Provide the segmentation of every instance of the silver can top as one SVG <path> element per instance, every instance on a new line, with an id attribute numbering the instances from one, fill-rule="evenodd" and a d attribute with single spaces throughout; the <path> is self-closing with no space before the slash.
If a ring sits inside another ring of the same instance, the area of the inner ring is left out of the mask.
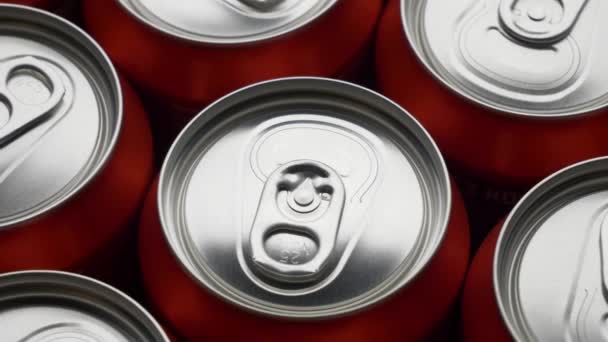
<path id="1" fill-rule="evenodd" d="M 451 189 L 443 159 L 427 132 L 404 110 L 389 100 L 365 88 L 333 80 L 313 78 L 290 78 L 261 83 L 233 93 L 207 108 L 187 126 L 174 144 L 164 164 L 160 178 L 158 204 L 166 238 L 183 267 L 203 286 L 227 300 L 247 309 L 267 315 L 294 318 L 315 318 L 341 315 L 360 310 L 387 297 L 406 285 L 425 267 L 442 242 L 451 208 Z"/>
<path id="2" fill-rule="evenodd" d="M 117 77 L 109 60 L 97 44 L 78 28 L 63 19 L 48 13 L 21 6 L 0 5 L 0 228 L 17 224 L 38 216 L 63 203 L 88 184 L 104 165 L 109 157 L 117 140 L 122 120 L 122 96 Z"/>
<path id="3" fill-rule="evenodd" d="M 608 2 L 600 0 L 462 0 L 401 0 L 403 22 L 409 41 L 419 58 L 431 73 L 445 85 L 461 95 L 484 106 L 511 114 L 540 117 L 571 116 L 591 112 L 606 107 L 608 100 L 608 83 L 604 82 L 608 75 L 608 49 L 603 41 L 608 32 L 608 24 L 602 14 L 608 12 Z"/>
<path id="4" fill-rule="evenodd" d="M 116 0 L 136 18 L 154 29 L 174 37 L 195 42 L 215 44 L 239 44 L 250 43 L 273 38 L 289 33 L 306 25 L 326 13 L 339 0 L 180 0 L 179 5 L 174 2 L 162 0 Z"/>
<path id="5" fill-rule="evenodd" d="M 569 342 L 608 341 L 607 329 L 608 309 L 608 193 L 608 157 L 581 163 L 559 172 L 547 179 L 526 195 L 511 214 L 504 226 L 497 246 L 494 264 L 494 274 L 495 290 L 503 317 L 517 341 L 560 341 Z"/>
<path id="6" fill-rule="evenodd" d="M 3 341 L 41 342 L 62 341 L 97 342 L 170 342 L 159 325 L 141 306 L 127 296 L 104 284 L 92 279 L 68 273 L 45 271 L 28 271 L 0 275 L 0 323 Z"/>

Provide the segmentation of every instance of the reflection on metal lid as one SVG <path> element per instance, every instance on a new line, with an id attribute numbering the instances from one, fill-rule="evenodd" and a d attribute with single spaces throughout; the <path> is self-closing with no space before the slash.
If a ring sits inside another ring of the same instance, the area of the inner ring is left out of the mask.
<path id="1" fill-rule="evenodd" d="M 235 92 L 206 109 L 183 131 L 165 161 L 159 187 L 159 207 L 167 240 L 184 267 L 205 287 L 237 305 L 268 315 L 296 318 L 312 318 L 340 315 L 362 309 L 393 293 L 409 282 L 425 267 L 442 241 L 450 211 L 450 186 L 443 160 L 429 136 L 405 111 L 387 99 L 366 89 L 343 82 L 312 78 L 294 78 L 263 83 Z"/>
<path id="2" fill-rule="evenodd" d="M 444 84 L 460 94 L 482 105 L 508 113 L 530 116 L 567 116 L 591 112 L 608 105 L 608 84 L 603 81 L 608 75 L 608 65 L 604 62 L 608 57 L 608 50 L 602 39 L 608 34 L 608 25 L 600 14 L 608 11 L 608 3 L 597 0 L 560 1 L 556 0 L 458 0 L 448 2 L 440 0 L 402 0 L 402 15 L 405 29 L 411 44 L 419 57 L 429 70 Z"/>
<path id="3" fill-rule="evenodd" d="M 608 300 L 606 288 L 606 266 L 608 231 L 608 159 L 602 158 L 579 164 L 560 172 L 544 181 L 527 195 L 513 212 L 505 225 L 496 251 L 494 275 L 497 298 L 505 319 L 515 338 L 524 341 L 558 341 L 579 342 L 608 340 L 606 321 L 608 314 Z"/>
<path id="4" fill-rule="evenodd" d="M 38 342 L 65 341 L 94 342 L 165 342 L 169 341 L 160 327 L 148 313 L 136 303 L 118 291 L 92 279 L 67 273 L 46 271 L 30 271 L 5 274 L 0 276 L 0 325 L 2 329 L 2 340 L 7 341 Z"/>
<path id="5" fill-rule="evenodd" d="M 181 0 L 179 4 L 164 0 L 116 0 L 134 16 L 155 29 L 178 38 L 199 42 L 217 44 L 232 44 L 249 43 L 269 39 L 289 33 L 308 24 L 328 11 L 339 0 Z"/>
<path id="6" fill-rule="evenodd" d="M 0 5 L 0 227 L 10 226 L 38 216 L 63 203 L 85 186 L 96 176 L 111 154 L 120 130 L 122 119 L 122 99 L 117 77 L 106 55 L 90 38 L 77 28 L 62 19 L 41 11 L 10 5 Z"/>

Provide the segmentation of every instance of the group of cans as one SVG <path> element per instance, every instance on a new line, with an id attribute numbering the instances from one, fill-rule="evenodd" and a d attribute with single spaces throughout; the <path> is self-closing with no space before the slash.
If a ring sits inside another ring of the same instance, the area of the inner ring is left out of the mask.
<path id="1" fill-rule="evenodd" d="M 608 50 L 601 39 L 608 34 L 608 4 L 603 0 L 73 0 L 0 0 L 0 341 L 377 341 L 608 341 Z M 142 300 L 153 316 L 121 290 Z M 457 332 L 448 329 L 457 320 Z"/>

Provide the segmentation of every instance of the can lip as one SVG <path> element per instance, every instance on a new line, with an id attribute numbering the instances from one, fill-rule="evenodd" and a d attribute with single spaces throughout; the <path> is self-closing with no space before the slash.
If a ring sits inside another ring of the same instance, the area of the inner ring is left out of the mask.
<path id="1" fill-rule="evenodd" d="M 202 37 L 197 38 L 193 35 L 184 34 L 159 25 L 154 22 L 125 2 L 134 0 L 114 0 L 130 15 L 140 23 L 158 33 L 170 38 L 176 39 L 180 41 L 192 44 L 221 47 L 229 47 L 247 45 L 253 45 L 275 40 L 287 35 L 298 31 L 315 22 L 335 7 L 340 0 L 329 0 L 329 4 L 316 14 L 310 18 L 287 30 L 252 38 L 230 39 L 213 39 Z"/>
<path id="2" fill-rule="evenodd" d="M 140 334 L 153 338 L 158 341 L 170 342 L 168 337 L 161 326 L 143 306 L 121 291 L 96 279 L 73 273 L 49 270 L 29 270 L 0 274 L 0 286 L 5 294 L 0 297 L 0 301 L 11 300 L 17 298 L 24 299 L 30 297 L 51 297 L 60 300 L 68 300 L 85 304 L 79 294 L 86 294 L 87 305 L 94 305 L 96 309 L 101 309 L 107 314 L 115 313 L 116 318 L 132 320 L 134 329 L 140 329 Z M 31 295 L 27 294 L 27 285 L 33 285 L 35 289 Z M 68 290 L 64 295 L 57 294 L 61 289 Z M 44 289 L 48 286 L 48 291 Z"/>
<path id="3" fill-rule="evenodd" d="M 431 65 L 424 56 L 425 55 L 420 46 L 416 41 L 416 33 L 411 28 L 409 24 L 406 6 L 406 2 L 412 2 L 412 0 L 400 0 L 400 13 L 402 28 L 407 40 L 407 44 L 413 50 L 417 60 L 430 75 L 444 88 L 453 94 L 467 102 L 484 108 L 495 115 L 525 119 L 546 120 L 555 120 L 571 118 L 576 118 L 594 115 L 603 110 L 608 108 L 608 100 L 602 104 L 591 107 L 568 111 L 541 113 L 532 111 L 518 110 L 511 108 L 503 107 L 475 97 L 448 81 L 436 70 Z M 413 0 L 425 4 L 428 0 Z"/>
<path id="4" fill-rule="evenodd" d="M 608 157 L 599 157 L 574 164 L 556 172 L 546 178 L 531 189 L 518 203 L 510 213 L 501 228 L 493 258 L 492 267 L 493 265 L 492 273 L 494 295 L 500 312 L 501 319 L 507 328 L 512 337 L 517 340 L 525 340 L 531 336 L 530 328 L 523 322 L 516 322 L 511 317 L 511 312 L 507 307 L 507 302 L 504 298 L 509 297 L 505 291 L 508 292 L 501 284 L 502 277 L 499 273 L 500 265 L 504 264 L 501 257 L 504 251 L 500 247 L 507 245 L 510 239 L 515 239 L 511 235 L 509 227 L 513 227 L 523 216 L 526 213 L 533 208 L 535 203 L 544 196 L 548 196 L 555 191 L 556 187 L 567 184 L 580 177 L 585 176 L 594 171 L 593 167 L 600 167 L 604 170 L 608 169 Z M 520 243 L 514 248 L 520 250 L 524 248 Z M 523 242 L 521 237 L 517 242 Z M 527 335 L 522 337 L 522 333 Z M 522 320 L 522 317 L 516 320 Z"/>
<path id="5" fill-rule="evenodd" d="M 192 280 L 215 296 L 226 302 L 250 312 L 274 318 L 295 320 L 328 319 L 351 315 L 377 305 L 406 287 L 413 282 L 422 274 L 438 251 L 443 243 L 449 222 L 452 205 L 452 192 L 450 179 L 445 162 L 436 144 L 429 134 L 419 122 L 395 102 L 378 93 L 358 85 L 343 81 L 317 77 L 291 77 L 261 82 L 245 87 L 221 98 L 200 112 L 182 131 L 171 147 L 161 169 L 158 187 L 157 206 L 165 240 L 180 266 Z M 271 308 L 264 307 L 264 303 L 256 303 L 255 298 L 251 298 L 249 303 L 216 290 L 217 286 L 223 286 L 222 290 L 229 288 L 228 284 L 222 283 L 215 286 L 206 279 L 201 278 L 197 272 L 184 261 L 184 257 L 178 252 L 179 246 L 175 246 L 171 235 L 169 219 L 163 210 L 164 202 L 163 189 L 170 185 L 170 162 L 174 155 L 178 154 L 181 141 L 187 138 L 190 132 L 204 126 L 215 119 L 221 112 L 212 113 L 216 107 L 225 107 L 224 103 L 235 95 L 269 85 L 274 85 L 290 82 L 313 82 L 331 83 L 351 87 L 379 97 L 385 104 L 396 109 L 406 117 L 425 141 L 429 150 L 424 152 L 430 153 L 441 170 L 436 170 L 443 190 L 442 207 L 445 212 L 439 224 L 440 230 L 436 235 L 440 236 L 431 247 L 427 248 L 429 252 L 425 256 L 424 261 L 417 265 L 413 274 L 398 281 L 394 279 L 387 280 L 384 287 L 376 290 L 381 291 L 397 282 L 389 291 L 377 296 L 372 301 L 362 302 L 362 298 L 355 298 L 353 302 L 334 310 L 321 310 L 305 312 L 298 312 L 290 311 L 287 307 Z"/>
<path id="6" fill-rule="evenodd" d="M 77 37 L 82 44 L 88 46 L 88 53 L 96 59 L 105 76 L 113 94 L 113 105 L 115 109 L 115 124 L 112 128 L 112 133 L 107 142 L 107 147 L 99 157 L 95 166 L 88 171 L 86 176 L 82 178 L 74 188 L 64 194 L 61 199 L 48 205 L 43 204 L 43 208 L 36 209 L 26 215 L 19 215 L 19 217 L 0 224 L 0 230 L 11 229 L 49 213 L 63 206 L 71 200 L 93 182 L 109 162 L 118 142 L 122 129 L 124 106 L 122 89 L 118 75 L 108 55 L 92 37 L 82 29 L 65 19 L 55 14 L 43 10 L 22 5 L 8 4 L 0 4 L 1 16 L 11 15 L 24 13 L 28 18 L 38 23 L 42 20 L 50 21 L 50 24 L 45 24 L 70 37 Z"/>

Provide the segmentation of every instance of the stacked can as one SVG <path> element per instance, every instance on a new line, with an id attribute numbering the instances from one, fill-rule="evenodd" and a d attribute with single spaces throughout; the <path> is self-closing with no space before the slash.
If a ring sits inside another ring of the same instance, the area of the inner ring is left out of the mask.
<path id="1" fill-rule="evenodd" d="M 105 341 L 128 342 L 167 342 L 171 341 L 158 324 L 141 306 L 120 292 L 95 280 L 72 274 L 46 271 L 30 271 L 0 275 L 0 306 L 2 310 L 0 317 L 1 337 L 3 341 L 43 342 L 58 341 L 76 341 L 89 342 Z"/>
<path id="2" fill-rule="evenodd" d="M 183 130 L 167 157 L 157 185 L 151 190 L 140 225 L 140 251 L 145 285 L 156 310 L 187 340 L 320 341 L 418 340 L 432 334 L 455 302 L 468 264 L 469 244 L 467 217 L 458 192 L 452 185 L 442 158 L 430 137 L 412 117 L 391 101 L 365 88 L 334 80 L 311 78 L 290 78 L 258 84 L 233 93 L 205 109 Z"/>
<path id="3" fill-rule="evenodd" d="M 412 112 L 431 133 L 456 171 L 460 170 L 480 184 L 468 186 L 489 201 L 514 205 L 521 189 L 526 189 L 550 174 L 573 163 L 608 154 L 605 137 L 608 132 L 607 94 L 608 52 L 601 40 L 607 28 L 600 13 L 605 13 L 607 5 L 600 1 L 537 1 L 493 0 L 489 1 L 393 0 L 388 6 L 380 26 L 377 45 L 377 81 L 382 91 Z M 473 217 L 482 217 L 487 210 L 472 211 Z"/>
<path id="4" fill-rule="evenodd" d="M 82 31 L 57 16 L 20 6 L 0 5 L 0 178 L 0 272 L 34 269 L 50 269 L 83 271 L 99 274 L 104 270 L 118 271 L 116 259 L 99 260 L 99 255 L 118 256 L 118 244 L 135 231 L 129 226 L 136 214 L 152 176 L 153 167 L 151 137 L 146 116 L 138 99 L 126 83 L 120 81 L 105 53 Z"/>
<path id="5" fill-rule="evenodd" d="M 0 274 L 0 341 L 174 341 L 144 309 L 120 291 L 91 278 L 57 270 L 85 273 L 132 291 L 139 259 L 146 294 L 155 313 L 186 341 L 220 340 L 239 341 L 386 341 L 455 340 L 441 331 L 452 312 L 461 310 L 464 341 L 603 341 L 608 335 L 608 269 L 604 258 L 608 253 L 608 145 L 603 137 L 608 133 L 608 53 L 601 41 L 608 26 L 602 20 L 608 5 L 600 0 L 343 0 L 183 0 L 178 4 L 160 0 L 87 0 L 82 3 L 85 26 L 147 100 L 161 152 L 172 146 L 145 203 L 136 238 L 134 223 L 153 176 L 152 138 L 146 113 L 133 90 L 119 78 L 103 49 L 82 31 L 62 18 L 26 6 L 57 12 L 78 2 L 71 0 L 0 0 Z M 475 243 L 485 238 L 465 282 L 470 250 L 469 226 L 461 195 L 448 173 L 441 150 L 471 206 Z M 359 81 L 373 56 L 378 89 L 389 98 L 357 85 L 324 77 Z M 464 282 L 462 308 L 455 307 Z"/>
<path id="6" fill-rule="evenodd" d="M 606 196 L 608 192 L 608 159 L 602 158 L 581 163 L 563 170 L 547 179 L 534 188 L 517 206 L 503 225 L 499 225 L 482 246 L 472 266 L 464 293 L 463 316 L 465 341 L 573 341 L 606 341 L 607 288 L 606 257 L 608 253 L 608 216 Z"/>
<path id="7" fill-rule="evenodd" d="M 358 73 L 369 52 L 375 29 L 382 7 L 382 0 L 351 0 L 347 1 L 329 0 L 225 0 L 215 1 L 181 0 L 179 5 L 165 1 L 139 0 L 88 0 L 83 3 L 85 22 L 88 29 L 107 51 L 119 68 L 151 98 L 153 120 L 159 145 L 168 145 L 189 120 L 203 108 L 224 95 L 250 84 L 279 77 L 299 76 L 352 77 Z"/>

